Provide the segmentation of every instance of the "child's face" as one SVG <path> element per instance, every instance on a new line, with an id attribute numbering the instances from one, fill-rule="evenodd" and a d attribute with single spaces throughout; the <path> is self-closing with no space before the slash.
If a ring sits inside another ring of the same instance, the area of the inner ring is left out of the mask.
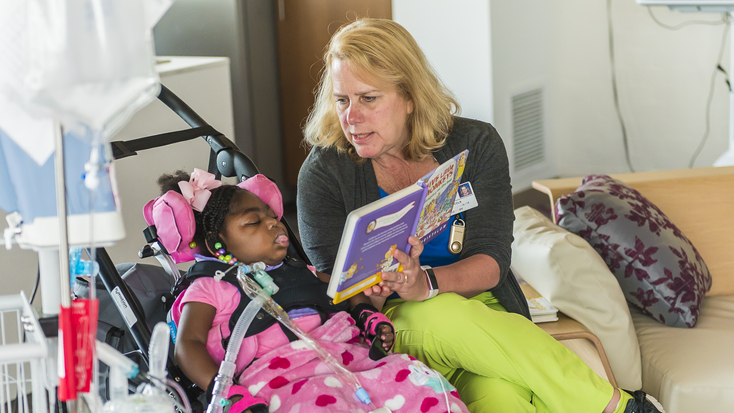
<path id="1" fill-rule="evenodd" d="M 242 189 L 235 194 L 230 205 L 230 209 L 223 226 L 220 235 L 226 245 L 228 252 L 232 254 L 241 262 L 250 264 L 261 261 L 269 265 L 277 265 L 285 258 L 289 244 L 287 232 L 284 224 L 278 220 L 274 211 L 254 194 Z"/>

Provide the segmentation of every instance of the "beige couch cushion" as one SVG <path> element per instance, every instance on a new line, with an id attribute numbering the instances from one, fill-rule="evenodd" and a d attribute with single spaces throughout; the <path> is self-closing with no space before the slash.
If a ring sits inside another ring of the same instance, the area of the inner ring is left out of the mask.
<path id="1" fill-rule="evenodd" d="M 698 324 L 693 329 L 683 329 L 667 327 L 644 315 L 637 308 L 631 311 L 641 349 L 643 377 L 643 390 L 656 397 L 665 407 L 668 413 L 685 413 L 692 412 L 721 413 L 734 411 L 734 297 L 730 296 L 704 297 Z"/>
<path id="2" fill-rule="evenodd" d="M 512 262 L 513 270 L 561 311 L 580 322 L 599 338 L 603 345 L 618 384 L 623 388 L 634 390 L 641 388 L 641 367 L 639 346 L 626 301 L 616 279 L 601 258 L 585 240 L 557 226 L 539 212 L 529 207 L 515 209 L 514 236 Z"/>

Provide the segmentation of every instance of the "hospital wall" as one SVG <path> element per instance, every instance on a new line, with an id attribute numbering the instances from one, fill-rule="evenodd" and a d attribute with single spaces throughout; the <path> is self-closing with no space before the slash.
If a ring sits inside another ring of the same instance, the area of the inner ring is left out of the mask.
<path id="1" fill-rule="evenodd" d="M 575 176 L 593 173 L 619 173 L 629 171 L 625 158 L 621 129 L 613 101 L 606 2 L 578 0 L 490 0 L 459 0 L 453 1 L 393 0 L 393 17 L 411 31 L 444 81 L 458 96 L 465 116 L 492 122 L 504 139 L 512 161 L 513 126 L 511 112 L 511 96 L 536 85 L 543 86 L 544 132 L 548 164 L 530 171 L 512 171 L 514 190 L 527 189 L 532 180 L 556 176 Z M 632 164 L 636 171 L 685 168 L 706 130 L 706 103 L 725 26 L 694 25 L 675 31 L 664 29 L 655 23 L 646 8 L 631 0 L 611 0 L 611 9 L 620 108 L 626 127 Z M 694 166 L 709 166 L 728 146 L 729 109 L 728 90 L 722 74 L 716 80 L 710 115 L 710 135 Z M 672 25 L 692 19 L 720 20 L 720 15 L 707 13 L 685 14 L 659 7 L 651 9 L 658 19 Z M 726 43 L 721 65 L 728 69 L 730 45 Z"/>
<path id="2" fill-rule="evenodd" d="M 654 22 L 647 9 L 631 1 L 614 0 L 612 6 L 617 77 L 621 112 L 626 124 L 632 166 L 638 171 L 686 168 L 706 129 L 706 104 L 725 26 L 694 25 L 675 31 L 664 29 Z M 551 108 L 554 124 L 556 171 L 560 176 L 572 176 L 595 172 L 613 173 L 628 172 L 624 156 L 621 131 L 613 103 L 605 1 L 554 1 L 554 55 L 552 73 L 555 92 Z M 728 148 L 729 114 L 729 91 L 720 73 L 716 80 L 710 115 L 710 135 L 694 166 L 709 166 Z M 672 25 L 688 20 L 699 19 L 718 20 L 719 14 L 675 12 L 663 7 L 656 7 L 651 10 L 658 19 Z M 721 65 L 728 70 L 730 45 L 728 36 Z"/>

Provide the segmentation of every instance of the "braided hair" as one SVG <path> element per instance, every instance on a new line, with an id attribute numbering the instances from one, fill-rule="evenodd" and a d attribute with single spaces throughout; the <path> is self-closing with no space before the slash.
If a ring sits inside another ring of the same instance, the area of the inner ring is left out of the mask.
<path id="1" fill-rule="evenodd" d="M 245 190 L 234 185 L 223 185 L 219 187 L 211 190 L 211 195 L 205 207 L 201 212 L 193 210 L 196 228 L 193 240 L 196 244 L 202 247 L 198 249 L 202 255 L 212 256 L 209 248 L 214 249 L 215 244 L 220 243 L 225 250 L 227 249 L 226 245 L 219 235 L 230 209 L 232 199 L 237 192 Z M 190 175 L 181 169 L 171 174 L 164 174 L 159 177 L 157 182 L 161 190 L 161 196 L 170 190 L 181 193 L 178 182 L 183 181 L 189 181 Z"/>

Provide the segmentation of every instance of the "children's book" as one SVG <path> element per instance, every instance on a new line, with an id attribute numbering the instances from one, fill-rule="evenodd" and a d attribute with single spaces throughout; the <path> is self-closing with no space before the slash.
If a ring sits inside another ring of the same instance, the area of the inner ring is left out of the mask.
<path id="1" fill-rule="evenodd" d="M 338 303 L 382 281 L 381 272 L 402 271 L 393 254 L 396 248 L 409 254 L 410 245 L 408 241 L 409 236 L 416 234 L 425 244 L 446 228 L 458 187 L 466 162 L 468 151 L 465 150 L 420 179 L 417 183 L 362 207 L 351 212 L 347 217 L 327 293 L 332 298 L 334 303 Z"/>
<path id="2" fill-rule="evenodd" d="M 431 240 L 446 228 L 455 202 L 462 175 L 465 168 L 468 150 L 464 150 L 419 180 L 425 184 L 428 190 L 424 205 L 415 235 L 425 244 Z"/>

